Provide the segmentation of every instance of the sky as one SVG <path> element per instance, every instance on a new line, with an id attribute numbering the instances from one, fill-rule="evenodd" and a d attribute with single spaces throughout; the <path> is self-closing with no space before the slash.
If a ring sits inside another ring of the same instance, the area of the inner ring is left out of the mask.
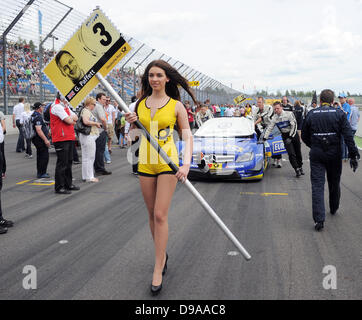
<path id="1" fill-rule="evenodd" d="M 66 4 L 87 15 L 98 5 L 122 32 L 137 39 L 158 50 L 212 77 L 229 86 L 246 93 L 252 93 L 256 89 L 272 92 L 290 90 L 321 90 L 328 87 L 338 92 L 362 93 L 362 0 L 248 0 L 227 0 L 221 1 L 199 0 L 168 1 L 160 0 L 76 0 L 61 0 Z"/>

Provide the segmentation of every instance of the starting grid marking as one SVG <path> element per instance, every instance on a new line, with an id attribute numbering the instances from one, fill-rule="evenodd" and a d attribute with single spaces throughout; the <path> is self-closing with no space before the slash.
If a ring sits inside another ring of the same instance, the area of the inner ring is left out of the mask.
<path id="1" fill-rule="evenodd" d="M 45 180 L 39 179 L 41 180 L 26 180 L 16 183 L 16 185 L 22 185 L 39 186 L 51 186 L 55 184 L 55 181 L 49 180 Z"/>
<path id="2" fill-rule="evenodd" d="M 266 197 L 275 196 L 289 196 L 289 194 L 287 193 L 263 193 L 247 192 L 240 192 L 240 195 L 258 195 Z"/>

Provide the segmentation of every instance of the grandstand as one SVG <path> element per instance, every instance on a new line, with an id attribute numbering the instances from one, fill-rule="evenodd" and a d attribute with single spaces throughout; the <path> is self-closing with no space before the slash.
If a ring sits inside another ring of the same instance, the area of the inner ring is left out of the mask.
<path id="1" fill-rule="evenodd" d="M 0 103 L 0 109 L 4 109 L 4 105 L 11 107 L 15 104 L 19 96 L 27 96 L 29 103 L 38 100 L 49 100 L 53 99 L 56 89 L 40 71 L 52 58 L 85 19 L 85 15 L 56 0 L 36 0 L 30 1 L 22 0 L 10 1 L 0 0 L 2 8 L 0 15 L 0 30 L 2 34 L 12 23 L 20 12 L 24 12 L 23 16 L 17 21 L 0 44 L 0 51 L 2 58 L 0 64 L 0 77 L 1 87 L 0 92 L 4 97 Z M 171 57 L 164 54 L 129 36 L 122 34 L 133 49 L 120 64 L 108 75 L 108 81 L 127 103 L 133 95 L 139 90 L 140 82 L 140 77 L 145 67 L 150 61 L 161 58 L 173 65 L 189 80 L 201 80 L 201 86 L 196 91 L 197 99 L 202 100 L 209 98 L 218 103 L 232 103 L 232 99 L 241 93 L 226 86 L 197 70 Z M 7 94 L 5 100 L 4 87 L 4 63 L 6 63 L 6 74 Z M 6 59 L 3 51 L 4 43 L 6 44 Z M 30 4 L 26 11 L 22 10 Z M 181 93 L 182 98 L 187 96 Z M 53 39 L 52 43 L 47 39 Z"/>

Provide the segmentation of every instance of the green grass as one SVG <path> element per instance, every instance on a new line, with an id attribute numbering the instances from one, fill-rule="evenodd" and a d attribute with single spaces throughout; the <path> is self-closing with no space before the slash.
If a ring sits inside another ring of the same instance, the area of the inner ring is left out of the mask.
<path id="1" fill-rule="evenodd" d="M 359 137 L 355 136 L 355 141 L 358 147 L 361 148 L 362 148 L 362 137 Z"/>

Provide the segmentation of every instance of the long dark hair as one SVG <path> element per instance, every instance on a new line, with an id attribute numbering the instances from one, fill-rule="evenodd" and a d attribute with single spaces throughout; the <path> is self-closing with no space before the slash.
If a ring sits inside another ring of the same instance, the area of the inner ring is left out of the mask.
<path id="1" fill-rule="evenodd" d="M 138 101 L 135 109 L 137 114 L 138 107 L 141 101 L 145 99 L 152 94 L 152 89 L 149 83 L 149 72 L 152 67 L 158 67 L 165 71 L 166 76 L 170 81 L 166 83 L 165 91 L 168 96 L 176 100 L 181 101 L 180 92 L 178 86 L 181 86 L 190 96 L 196 104 L 196 99 L 193 92 L 189 86 L 188 80 L 183 77 L 179 72 L 168 63 L 163 60 L 154 60 L 147 66 L 141 80 L 141 86 L 142 84 L 141 93 L 141 97 Z"/>

